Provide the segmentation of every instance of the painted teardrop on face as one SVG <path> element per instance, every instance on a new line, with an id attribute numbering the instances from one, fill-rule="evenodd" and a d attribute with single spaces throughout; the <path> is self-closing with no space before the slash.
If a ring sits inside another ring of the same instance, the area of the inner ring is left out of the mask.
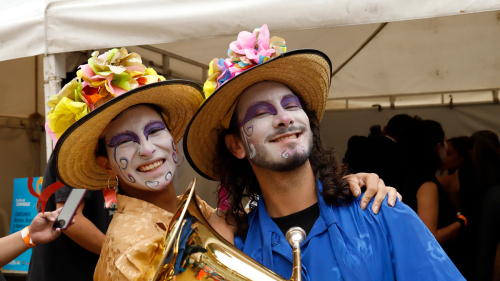
<path id="1" fill-rule="evenodd" d="M 158 186 L 159 182 L 157 181 L 146 181 L 145 183 L 148 188 L 152 189 Z"/>
<path id="2" fill-rule="evenodd" d="M 172 177 L 172 174 L 170 170 L 166 175 L 165 178 L 168 182 Z"/>
<path id="3" fill-rule="evenodd" d="M 177 165 L 177 156 L 176 152 L 173 152 L 172 154 L 172 158 L 175 164 L 176 163 Z"/>

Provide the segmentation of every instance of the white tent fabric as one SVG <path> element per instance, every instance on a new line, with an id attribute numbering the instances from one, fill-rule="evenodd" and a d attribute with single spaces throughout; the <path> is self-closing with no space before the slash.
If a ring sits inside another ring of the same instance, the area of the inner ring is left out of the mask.
<path id="1" fill-rule="evenodd" d="M 251 29 L 268 22 L 275 32 L 324 28 L 336 26 L 398 21 L 454 15 L 496 10 L 500 10 L 500 0 L 408 0 L 404 1 L 340 0 L 336 1 L 320 0 L 243 0 L 239 1 L 225 0 L 212 1 L 196 0 L 175 1 L 153 0 L 136 1 L 132 0 L 55 1 L 45 0 L 22 0 L 18 1 L 1 1 L 0 7 L 0 60 L 45 54 L 121 46 L 165 43 L 207 38 L 235 35 L 243 29 Z"/>

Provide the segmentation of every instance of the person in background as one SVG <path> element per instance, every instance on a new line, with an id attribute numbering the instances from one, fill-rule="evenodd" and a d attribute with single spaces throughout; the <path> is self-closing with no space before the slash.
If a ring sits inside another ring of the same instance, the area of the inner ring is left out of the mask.
<path id="1" fill-rule="evenodd" d="M 485 200 L 493 200 L 489 202 L 494 202 L 495 198 L 487 198 L 491 187 L 500 184 L 500 142 L 498 136 L 494 132 L 486 130 L 481 130 L 471 135 L 469 145 L 469 149 L 472 161 L 463 167 L 458 169 L 450 182 L 450 189 L 452 198 L 459 198 L 459 203 L 458 210 L 467 217 L 470 222 L 468 227 L 457 236 L 456 241 L 456 246 L 461 249 L 456 261 L 457 266 L 467 280 L 485 280 L 483 279 L 474 279 L 477 275 L 482 273 L 476 271 L 469 258 L 477 254 L 478 247 L 478 243 L 487 242 L 483 240 L 483 234 L 479 233 L 480 226 L 480 222 L 483 218 L 481 213 L 484 206 L 485 208 Z"/>
<path id="2" fill-rule="evenodd" d="M 451 138 L 447 140 L 447 149 L 446 158 L 443 164 L 442 168 L 443 172 L 447 172 L 448 175 L 452 175 L 460 168 L 462 168 L 469 164 L 471 160 L 469 152 L 469 144 L 470 138 L 466 136 L 457 137 Z"/>
<path id="3" fill-rule="evenodd" d="M 397 186 L 398 178 L 398 173 L 396 173 L 396 143 L 399 138 L 402 131 L 411 118 L 408 114 L 399 114 L 392 117 L 382 131 L 383 135 L 377 134 L 375 125 L 370 128 L 370 133 L 369 137 L 359 136 L 354 136 L 349 139 L 347 151 L 345 155 L 344 162 L 348 164 L 350 171 L 354 173 L 365 172 L 378 174 L 387 186 Z"/>
<path id="4" fill-rule="evenodd" d="M 60 208 L 52 212 L 38 213 L 29 226 L 26 227 L 22 230 L 0 239 L 0 263 L 0 267 L 2 267 L 29 249 L 39 244 L 43 244 L 51 242 L 61 234 L 61 228 L 52 228 L 62 208 Z M 0 280 L 5 280 L 2 275 L 0 272 Z M 72 224 L 76 221 L 73 219 Z"/>
<path id="5" fill-rule="evenodd" d="M 454 178 L 454 175 L 458 169 L 472 166 L 469 147 L 470 138 L 466 136 L 458 137 L 451 138 L 447 140 L 447 147 L 446 158 L 443 163 L 440 172 L 438 172 L 442 175 L 438 177 L 439 182 L 440 182 L 447 193 L 449 198 L 451 199 L 456 209 L 460 210 L 460 202 L 459 194 L 458 190 L 452 190 L 452 182 Z"/>
<path id="6" fill-rule="evenodd" d="M 79 281 L 92 280 L 95 267 L 99 258 L 106 231 L 116 209 L 115 203 L 108 210 L 105 206 L 105 200 L 102 191 L 88 191 L 85 195 L 75 215 L 76 223 L 64 231 L 60 238 L 52 242 L 37 247 L 33 249 L 31 257 L 27 280 L 40 281 L 74 280 Z M 50 197 L 46 204 L 46 210 L 51 211 L 63 207 L 73 187 L 63 186 Z M 42 193 L 48 186 L 60 180 L 56 177 L 54 158 L 52 154 L 46 166 L 42 188 Z"/>
<path id="7" fill-rule="evenodd" d="M 496 185 L 491 187 L 485 192 L 483 201 L 481 207 L 481 211 L 477 237 L 477 244 L 475 245 L 474 268 L 474 275 L 468 280 L 492 280 L 494 269 L 495 258 L 500 240 L 500 185 Z M 495 271 L 499 271 L 498 267 Z"/>
<path id="8" fill-rule="evenodd" d="M 2 267 L 30 248 L 40 244 L 48 243 L 56 239 L 61 233 L 61 228 L 52 228 L 62 208 L 60 208 L 52 212 L 38 213 L 29 225 L 22 230 L 5 237 L 0 238 L 0 247 L 2 250 L 0 253 L 0 267 Z M 73 224 L 75 221 L 73 218 Z"/>
<path id="9" fill-rule="evenodd" d="M 461 215 L 457 217 L 457 211 L 448 196 L 446 192 L 436 177 L 437 170 L 441 167 L 442 163 L 446 157 L 446 140 L 444 132 L 441 126 L 438 122 L 431 120 L 423 120 L 419 117 L 415 116 L 401 135 L 398 144 L 398 154 L 400 158 L 398 165 L 402 177 L 400 184 L 401 190 L 406 203 L 417 213 L 427 227 L 436 238 L 448 255 L 453 261 L 453 237 L 457 234 L 460 229 L 465 227 L 467 220 Z"/>

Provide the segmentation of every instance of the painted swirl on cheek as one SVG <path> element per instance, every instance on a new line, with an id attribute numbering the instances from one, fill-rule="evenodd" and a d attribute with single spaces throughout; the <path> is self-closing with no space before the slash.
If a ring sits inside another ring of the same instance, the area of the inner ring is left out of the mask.
<path id="1" fill-rule="evenodd" d="M 177 164 L 177 156 L 176 152 L 173 152 L 172 154 L 172 158 L 175 164 Z"/>
<path id="2" fill-rule="evenodd" d="M 285 150 L 281 155 L 282 157 L 286 159 L 289 158 L 290 154 L 289 155 L 289 150 Z"/>
<path id="3" fill-rule="evenodd" d="M 306 148 L 303 146 L 299 146 L 293 149 L 288 149 L 282 152 L 281 156 L 286 159 L 287 159 L 291 156 L 289 155 L 294 151 L 302 152 L 302 153 L 306 152 Z"/>
<path id="4" fill-rule="evenodd" d="M 172 148 L 176 153 L 177 151 L 175 147 L 174 141 L 172 138 L 171 141 Z"/>
<path id="5" fill-rule="evenodd" d="M 124 170 L 128 167 L 128 162 L 129 162 L 127 158 L 125 157 L 121 157 L 120 159 L 120 163 L 119 167 Z"/>
<path id="6" fill-rule="evenodd" d="M 135 183 L 136 182 L 135 178 L 131 175 L 129 173 L 126 177 L 125 174 L 122 172 L 127 168 L 129 160 L 125 157 L 120 158 L 120 159 L 119 163 L 117 160 L 116 151 L 118 147 L 119 146 L 115 146 L 114 149 L 114 158 L 115 162 L 118 166 L 120 169 L 120 171 L 124 178 L 125 178 L 131 182 L 131 183 Z"/>

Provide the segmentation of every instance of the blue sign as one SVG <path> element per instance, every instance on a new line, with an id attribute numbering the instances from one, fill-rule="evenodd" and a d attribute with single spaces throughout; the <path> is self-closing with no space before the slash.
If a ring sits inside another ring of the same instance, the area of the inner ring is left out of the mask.
<path id="1" fill-rule="evenodd" d="M 29 192 L 28 185 L 28 178 L 22 178 L 18 179 L 14 179 L 13 199 L 10 229 L 10 234 L 17 232 L 28 226 L 37 214 L 37 207 L 36 209 L 37 199 Z M 28 250 L 3 267 L 4 270 L 11 270 L 28 272 L 31 255 L 31 249 Z M 39 195 L 41 192 L 43 177 L 35 177 L 33 180 L 33 188 Z"/>

